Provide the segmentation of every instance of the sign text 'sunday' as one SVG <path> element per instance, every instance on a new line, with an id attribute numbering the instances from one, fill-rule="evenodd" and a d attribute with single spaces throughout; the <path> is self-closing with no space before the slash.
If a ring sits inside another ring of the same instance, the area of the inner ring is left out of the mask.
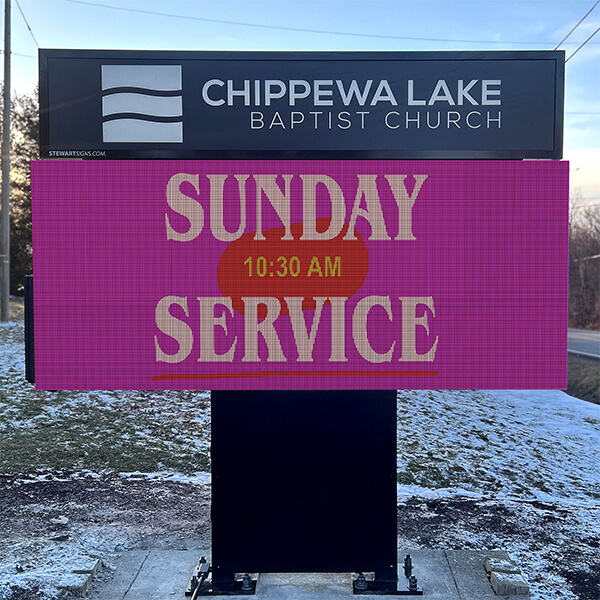
<path id="1" fill-rule="evenodd" d="M 335 279 L 355 265 L 343 263 L 339 255 L 313 256 L 302 265 L 299 257 L 289 253 L 289 242 L 295 241 L 291 220 L 290 188 L 295 178 L 302 186 L 302 226 L 293 228 L 299 233 L 298 239 L 303 245 L 337 239 L 346 242 L 357 241 L 356 225 L 359 218 L 367 221 L 371 230 L 367 241 L 413 241 L 413 208 L 428 175 L 392 175 L 356 174 L 357 188 L 353 199 L 346 199 L 338 183 L 330 176 L 323 174 L 285 175 L 242 175 L 207 174 L 210 188 L 208 220 L 202 203 L 182 190 L 182 183 L 191 185 L 196 194 L 200 193 L 200 174 L 177 173 L 171 177 L 166 188 L 166 198 L 169 209 L 185 219 L 184 230 L 174 228 L 167 210 L 165 214 L 165 238 L 179 242 L 194 242 L 206 229 L 219 242 L 236 242 L 246 231 L 249 200 L 246 196 L 246 181 L 253 179 L 256 187 L 255 210 L 256 230 L 251 237 L 254 242 L 266 241 L 262 226 L 263 198 L 267 200 L 283 225 L 280 231 L 280 255 L 272 262 L 261 254 L 249 254 L 242 263 L 248 267 L 248 277 L 307 278 L 334 277 L 331 288 L 335 290 Z M 241 296 L 244 318 L 244 353 L 241 362 L 259 362 L 259 334 L 267 345 L 267 362 L 286 362 L 289 358 L 284 353 L 274 323 L 281 313 L 289 314 L 298 362 L 312 362 L 316 336 L 325 304 L 331 305 L 330 348 L 329 362 L 347 362 L 345 316 L 347 297 L 333 295 L 311 298 L 315 310 L 311 326 L 307 326 L 302 310 L 308 298 L 301 296 Z M 177 341 L 177 352 L 169 353 L 162 349 L 157 335 L 155 339 L 156 362 L 178 363 L 188 359 L 194 347 L 194 332 L 184 319 L 171 315 L 171 308 L 176 304 L 189 318 L 190 302 L 197 302 L 201 315 L 198 362 L 233 362 L 238 340 L 234 335 L 228 342 L 228 349 L 220 354 L 215 350 L 215 328 L 221 328 L 223 334 L 228 335 L 226 315 L 235 316 L 233 298 L 220 296 L 190 298 L 170 295 L 159 299 L 155 313 L 156 324 L 162 333 Z M 392 302 L 399 302 L 401 317 L 400 362 L 434 361 L 438 341 L 436 336 L 425 353 L 418 353 L 416 346 L 416 326 L 423 326 L 428 332 L 430 319 L 436 317 L 433 297 L 397 297 L 370 295 L 363 298 L 353 307 L 351 337 L 360 356 L 369 363 L 392 362 L 397 341 L 384 351 L 375 350 L 367 335 L 367 322 L 370 311 L 376 307 L 383 309 L 392 322 Z M 317 190 L 320 185 L 326 189 L 330 200 L 330 215 L 325 228 L 318 228 L 317 209 Z M 379 192 L 379 186 L 387 186 L 395 202 L 397 219 L 393 225 L 386 222 Z M 230 201 L 236 195 L 238 200 L 239 225 L 235 231 L 227 231 L 223 215 L 232 210 Z M 418 306 L 423 312 L 423 306 L 430 310 L 417 317 Z M 235 194 L 230 186 L 226 194 L 226 183 L 238 188 Z M 348 211 L 347 200 L 353 207 Z"/>

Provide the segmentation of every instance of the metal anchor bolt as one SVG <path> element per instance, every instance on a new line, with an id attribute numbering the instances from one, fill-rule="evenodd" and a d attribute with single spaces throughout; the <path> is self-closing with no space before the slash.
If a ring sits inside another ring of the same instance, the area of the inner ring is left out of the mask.
<path id="1" fill-rule="evenodd" d="M 412 574 L 413 564 L 410 554 L 407 554 L 404 560 L 404 570 L 405 576 L 406 578 L 410 578 L 411 574 Z"/>
<path id="2" fill-rule="evenodd" d="M 408 588 L 409 591 L 414 592 L 418 590 L 418 584 L 416 576 L 412 575 L 409 579 L 409 583 Z"/>
<path id="3" fill-rule="evenodd" d="M 355 581 L 355 588 L 362 591 L 367 589 L 367 581 L 363 573 L 359 573 Z"/>
<path id="4" fill-rule="evenodd" d="M 241 586 L 241 590 L 248 591 L 253 589 L 253 585 L 252 580 L 249 574 L 247 572 L 243 577 Z"/>

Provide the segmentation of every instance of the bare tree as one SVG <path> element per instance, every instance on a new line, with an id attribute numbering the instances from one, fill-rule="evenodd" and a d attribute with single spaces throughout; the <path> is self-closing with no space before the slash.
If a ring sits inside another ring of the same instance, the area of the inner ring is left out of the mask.
<path id="1" fill-rule="evenodd" d="M 569 326 L 578 328 L 600 329 L 600 205 L 585 205 L 584 199 L 571 206 L 571 217 L 569 235 Z"/>
<path id="2" fill-rule="evenodd" d="M 24 276 L 32 273 L 32 227 L 31 204 L 31 170 L 30 161 L 39 157 L 38 136 L 38 108 L 37 94 L 15 94 L 12 99 L 11 138 L 11 201 L 10 268 L 10 294 L 22 296 L 24 284 Z M 2 120 L 0 116 L 0 128 Z"/>

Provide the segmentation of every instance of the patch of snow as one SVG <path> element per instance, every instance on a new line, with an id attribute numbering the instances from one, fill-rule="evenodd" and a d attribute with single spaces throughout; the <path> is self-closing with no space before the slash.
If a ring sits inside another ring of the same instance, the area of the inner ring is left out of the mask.
<path id="1" fill-rule="evenodd" d="M 169 471 L 148 473 L 144 473 L 139 471 L 133 472 L 123 472 L 118 474 L 125 479 L 151 480 L 164 481 L 175 481 L 181 483 L 204 484 L 211 484 L 211 473 L 207 472 L 198 472 L 192 475 L 186 475 Z"/>
<path id="2" fill-rule="evenodd" d="M 400 483 L 426 489 L 449 490 L 452 495 L 473 493 L 500 498 L 534 499 L 550 502 L 576 502 L 591 506 L 600 506 L 600 406 L 573 398 L 560 391 L 548 390 L 481 390 L 477 391 L 400 391 L 398 405 L 398 467 Z"/>

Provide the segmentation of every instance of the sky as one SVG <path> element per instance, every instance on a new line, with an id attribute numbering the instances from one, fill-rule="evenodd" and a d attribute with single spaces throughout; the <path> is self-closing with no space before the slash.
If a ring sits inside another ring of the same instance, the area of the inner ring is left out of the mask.
<path id="1" fill-rule="evenodd" d="M 600 5 L 591 0 L 199 0 L 12 0 L 12 88 L 19 93 L 32 93 L 37 83 L 37 48 L 187 50 L 297 50 L 374 51 L 477 50 L 552 50 L 558 46 L 566 52 L 565 121 L 564 157 L 571 165 L 571 196 L 581 205 L 600 205 L 600 32 L 581 48 L 582 43 L 600 27 Z M 593 6 L 592 11 L 561 45 L 562 40 Z"/>

